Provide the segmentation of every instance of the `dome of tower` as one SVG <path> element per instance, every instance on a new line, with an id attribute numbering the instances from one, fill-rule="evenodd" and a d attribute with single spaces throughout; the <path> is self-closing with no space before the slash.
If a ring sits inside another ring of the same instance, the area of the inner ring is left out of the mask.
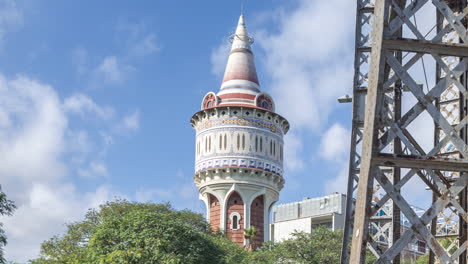
<path id="1" fill-rule="evenodd" d="M 265 109 L 271 111 L 275 111 L 274 102 L 271 96 L 266 93 L 260 91 L 260 87 L 256 70 L 254 59 L 254 55 L 251 48 L 254 39 L 248 35 L 244 17 L 245 16 L 241 15 L 235 33 L 229 38 L 232 43 L 222 83 L 219 92 L 215 95 L 212 91 L 206 95 L 202 102 L 202 109 L 218 106 L 245 106 Z"/>

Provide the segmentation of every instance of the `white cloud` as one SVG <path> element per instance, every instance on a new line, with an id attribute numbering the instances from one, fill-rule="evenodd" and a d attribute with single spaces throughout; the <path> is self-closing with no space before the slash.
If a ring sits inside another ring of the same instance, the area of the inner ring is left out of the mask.
<path id="1" fill-rule="evenodd" d="M 303 143 L 299 135 L 294 133 L 295 132 L 291 131 L 285 136 L 284 140 L 285 150 L 284 156 L 285 160 L 285 167 L 288 169 L 293 171 L 302 169 L 304 166 L 304 161 L 302 157 L 301 156 L 301 152 L 303 148 Z"/>
<path id="2" fill-rule="evenodd" d="M 109 56 L 105 57 L 96 69 L 97 76 L 101 78 L 105 83 L 110 84 L 121 84 L 129 78 L 129 76 L 135 69 L 133 66 L 126 64 L 120 60 L 117 56 Z"/>
<path id="3" fill-rule="evenodd" d="M 139 57 L 151 55 L 156 53 L 160 51 L 161 49 L 156 36 L 153 32 L 148 32 L 146 23 L 142 22 L 136 23 L 120 21 L 117 26 L 117 31 L 119 40 L 125 43 L 129 51 L 128 54 L 131 57 Z"/>
<path id="4" fill-rule="evenodd" d="M 83 177 L 88 178 L 99 177 L 103 177 L 105 178 L 109 176 L 107 168 L 105 164 L 101 162 L 96 161 L 92 161 L 87 168 L 81 169 L 78 170 L 78 174 Z"/>
<path id="5" fill-rule="evenodd" d="M 102 161 L 92 161 L 97 158 L 92 155 L 94 146 L 90 141 L 87 130 L 73 130 L 70 125 L 73 121 L 72 110 L 80 109 L 89 116 L 101 113 L 103 108 L 85 96 L 72 97 L 62 101 L 54 88 L 23 76 L 10 79 L 0 74 L 0 111 L 2 120 L 0 128 L 0 176 L 2 187 L 10 199 L 14 200 L 18 208 L 12 217 L 2 218 L 9 241 L 5 251 L 7 259 L 22 262 L 37 256 L 41 242 L 64 230 L 64 223 L 77 220 L 82 217 L 88 208 L 96 206 L 101 202 L 112 198 L 110 193 L 117 193 L 108 186 L 100 186 L 94 191 L 84 193 L 76 189 L 70 179 L 77 166 L 67 160 L 79 155 L 84 161 L 78 162 L 78 166 L 89 159 L 88 174 L 103 176 L 108 174 L 107 169 Z"/>
<path id="6" fill-rule="evenodd" d="M 267 85 L 262 88 L 271 92 L 275 100 L 278 112 L 286 117 L 291 124 L 292 129 L 285 139 L 285 168 L 292 170 L 299 170 L 305 167 L 304 150 L 305 135 L 310 136 L 320 132 L 328 122 L 328 117 L 337 107 L 337 98 L 351 91 L 353 68 L 354 13 L 348 11 L 356 9 L 354 1 L 338 0 L 332 0 L 325 5 L 318 1 L 300 0 L 288 2 L 293 3 L 293 7 L 281 8 L 259 15 L 260 19 L 253 23 L 256 27 L 253 32 L 256 39 L 256 49 L 260 48 L 261 52 L 257 53 L 257 61 L 264 65 L 266 81 Z M 213 50 L 211 55 L 212 67 L 212 72 L 217 75 L 221 74 L 226 62 L 228 46 L 221 45 Z"/>
<path id="7" fill-rule="evenodd" d="M 99 118 L 107 120 L 112 118 L 114 115 L 114 109 L 110 107 L 106 106 L 107 107 L 102 107 L 98 105 L 89 97 L 83 94 L 76 94 L 72 96 L 65 99 L 64 106 L 65 110 L 71 112 L 78 113 L 82 115 L 89 114 L 89 113 L 97 115 Z"/>
<path id="8" fill-rule="evenodd" d="M 350 132 L 339 124 L 340 123 L 335 123 L 325 132 L 321 140 L 320 149 L 320 155 L 325 159 L 330 161 L 343 160 L 345 155 L 346 157 L 349 151 L 350 137 Z"/>
<path id="9" fill-rule="evenodd" d="M 140 114 L 138 110 L 135 110 L 134 112 L 128 115 L 124 116 L 123 120 L 122 121 L 122 128 L 123 128 L 130 131 L 135 131 L 139 129 L 140 125 Z"/>
<path id="10" fill-rule="evenodd" d="M 12 217 L 8 217 L 4 220 L 8 238 L 8 244 L 6 248 L 6 255 L 7 259 L 23 262 L 29 259 L 37 257 L 40 243 L 54 235 L 65 231 L 65 223 L 80 220 L 88 208 L 94 207 L 103 202 L 112 198 L 111 191 L 108 187 L 104 186 L 99 187 L 95 192 L 83 193 L 78 192 L 74 186 L 70 184 L 62 184 L 56 185 L 37 183 L 33 183 L 28 194 L 28 200 L 20 204 Z"/>
<path id="11" fill-rule="evenodd" d="M 291 11 L 283 11 L 280 16 L 276 14 L 270 19 L 279 24 L 278 31 L 271 32 L 264 30 L 260 30 L 257 35 L 257 43 L 264 49 L 266 56 L 265 60 L 267 72 L 271 79 L 271 89 L 280 113 L 284 114 L 294 126 L 299 129 L 303 128 L 316 130 L 321 128 L 326 121 L 329 114 L 336 106 L 336 98 L 350 90 L 352 82 L 352 66 L 353 52 L 352 45 L 354 24 L 354 14 L 348 10 L 353 10 L 355 2 L 343 0 L 332 0 L 325 5 L 318 1 L 303 0 L 298 2 L 298 7 Z"/>
<path id="12" fill-rule="evenodd" d="M 336 177 L 326 181 L 324 189 L 325 189 L 325 193 L 329 193 L 338 192 L 346 194 L 347 193 L 348 173 L 348 163 L 346 162 L 339 165 L 340 166 L 341 166 L 339 171 Z"/>
<path id="13" fill-rule="evenodd" d="M 22 12 L 18 7 L 16 1 L 12 0 L 0 0 L 0 46 L 4 39 L 6 34 L 11 31 L 22 25 L 24 20 L 24 16 Z"/>
<path id="14" fill-rule="evenodd" d="M 0 132 L 0 174 L 5 185 L 18 186 L 25 182 L 40 180 L 48 180 L 60 178 L 66 171 L 57 158 L 63 153 L 64 141 L 64 134 L 67 127 L 67 119 L 62 110 L 60 100 L 52 87 L 33 81 L 24 77 L 8 80 L 0 74 L 0 111 L 10 120 L 9 125 L 1 127 Z"/>
<path id="15" fill-rule="evenodd" d="M 321 139 L 319 153 L 321 157 L 329 162 L 332 167 L 339 168 L 336 176 L 325 182 L 325 192 L 328 193 L 337 192 L 346 193 L 348 174 L 348 165 L 350 137 L 350 131 L 346 129 L 338 123 L 335 123 L 325 132 Z"/>
<path id="16" fill-rule="evenodd" d="M 211 62 L 211 72 L 217 77 L 222 78 L 226 65 L 230 48 L 230 43 L 226 40 L 224 40 L 220 45 L 212 50 L 210 58 Z"/>
<path id="17" fill-rule="evenodd" d="M 145 36 L 140 39 L 134 41 L 130 48 L 130 54 L 136 56 L 144 56 L 152 54 L 158 52 L 160 49 L 157 42 L 155 33 L 149 33 L 149 34 Z"/>

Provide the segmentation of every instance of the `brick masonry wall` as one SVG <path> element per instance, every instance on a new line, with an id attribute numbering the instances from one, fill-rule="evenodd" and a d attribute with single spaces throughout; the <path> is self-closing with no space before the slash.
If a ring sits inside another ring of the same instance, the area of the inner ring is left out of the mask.
<path id="1" fill-rule="evenodd" d="M 242 199 L 238 193 L 234 192 L 230 195 L 227 203 L 226 218 L 226 229 L 225 227 L 227 237 L 232 241 L 236 243 L 241 246 L 243 246 L 244 238 L 244 204 Z M 234 212 L 238 212 L 241 217 L 239 223 L 239 230 L 233 230 L 229 227 L 231 227 L 231 222 L 230 215 Z"/>
<path id="2" fill-rule="evenodd" d="M 251 215 L 250 226 L 254 226 L 257 231 L 257 234 L 254 240 L 255 246 L 259 247 L 264 241 L 264 200 L 263 195 L 258 197 L 252 202 L 251 207 Z"/>
<path id="3" fill-rule="evenodd" d="M 215 232 L 219 231 L 220 223 L 220 204 L 217 198 L 214 196 L 210 194 L 209 193 L 210 209 L 210 225 L 213 231 L 214 232 Z"/>

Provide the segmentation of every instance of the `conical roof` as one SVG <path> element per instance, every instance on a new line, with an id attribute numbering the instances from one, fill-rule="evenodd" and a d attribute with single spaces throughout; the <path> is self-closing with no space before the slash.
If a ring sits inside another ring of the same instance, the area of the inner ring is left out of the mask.
<path id="1" fill-rule="evenodd" d="M 224 76 L 218 96 L 221 100 L 220 105 L 227 104 L 242 104 L 255 105 L 255 99 L 257 95 L 261 93 L 254 60 L 254 55 L 251 48 L 251 44 L 253 43 L 253 38 L 248 35 L 244 17 L 245 16 L 241 15 L 235 32 L 230 38 L 232 44 L 227 63 Z"/>
<path id="2" fill-rule="evenodd" d="M 243 15 L 241 15 L 239 19 L 238 25 L 235 34 L 231 37 L 232 45 L 227 64 L 223 80 L 223 84 L 221 89 L 229 88 L 229 81 L 242 80 L 251 82 L 257 85 L 250 88 L 258 89 L 259 84 L 254 61 L 254 57 L 251 48 L 251 44 L 254 40 L 248 35 Z"/>

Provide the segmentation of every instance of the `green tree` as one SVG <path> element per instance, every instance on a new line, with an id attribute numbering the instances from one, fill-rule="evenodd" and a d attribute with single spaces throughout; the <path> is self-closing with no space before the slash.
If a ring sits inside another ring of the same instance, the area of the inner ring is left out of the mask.
<path id="1" fill-rule="evenodd" d="M 334 264 L 340 262 L 340 255 L 342 235 L 342 231 L 332 231 L 324 227 L 319 227 L 312 230 L 311 234 L 303 233 L 294 233 L 292 238 L 284 241 L 275 245 L 267 243 L 249 256 L 251 258 L 245 263 L 258 263 L 262 264 L 273 263 L 281 264 L 285 263 L 312 264 Z"/>
<path id="2" fill-rule="evenodd" d="M 252 252 L 255 246 L 253 242 L 253 238 L 255 238 L 257 234 L 257 231 L 254 226 L 252 226 L 244 230 L 244 237 L 247 243 L 247 250 Z"/>
<path id="3" fill-rule="evenodd" d="M 425 264 L 429 263 L 429 254 L 426 254 L 417 258 L 415 263 L 418 264 Z"/>
<path id="4" fill-rule="evenodd" d="M 41 258 L 31 261 L 32 264 L 78 264 L 91 263 L 108 264 L 157 263 L 171 264 L 220 263 L 239 263 L 244 257 L 243 250 L 224 237 L 211 234 L 209 227 L 202 215 L 191 212 L 187 210 L 179 211 L 174 210 L 169 204 L 134 203 L 123 200 L 118 200 L 101 205 L 98 210 L 89 210 L 83 221 L 67 224 L 67 232 L 61 236 L 56 236 L 41 244 Z M 235 246 L 238 250 L 233 250 Z"/>
<path id="5" fill-rule="evenodd" d="M 7 199 L 7 197 L 5 193 L 1 190 L 1 185 L 0 187 L 0 216 L 10 216 L 16 208 L 16 207 L 13 202 L 13 201 Z M 4 257 L 4 249 L 2 249 L 6 246 L 7 242 L 7 238 L 1 222 L 0 225 L 0 263 L 6 263 L 6 261 Z"/>
<path id="6" fill-rule="evenodd" d="M 331 264 L 340 263 L 340 256 L 342 239 L 343 235 L 341 230 L 334 231 L 330 230 L 325 227 L 319 226 L 310 233 L 299 232 L 292 234 L 292 238 L 276 244 L 270 243 L 265 243 L 258 249 L 250 254 L 244 261 L 245 264 L 251 263 L 262 264 L 288 264 L 292 263 L 303 264 Z M 373 263 L 376 259 L 369 253 L 365 263 Z"/>

